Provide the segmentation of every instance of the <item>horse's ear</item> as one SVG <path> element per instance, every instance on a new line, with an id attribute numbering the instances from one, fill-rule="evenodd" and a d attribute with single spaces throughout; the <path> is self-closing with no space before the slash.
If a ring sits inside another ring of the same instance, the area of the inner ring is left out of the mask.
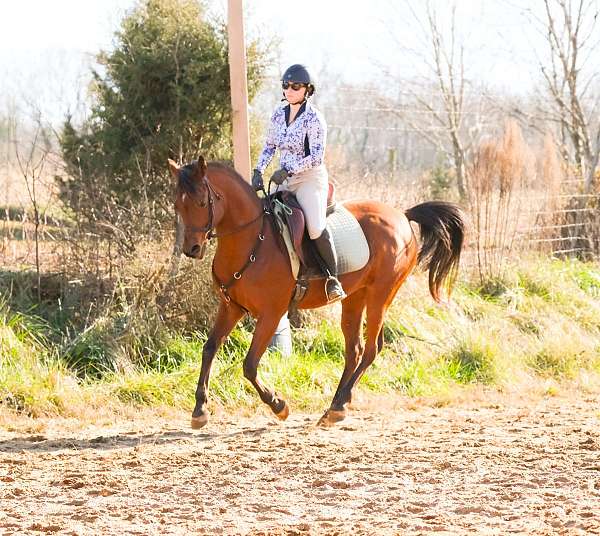
<path id="1" fill-rule="evenodd" d="M 198 167 L 198 171 L 201 177 L 205 176 L 207 166 L 206 162 L 203 156 L 201 154 L 198 158 L 197 163 Z"/>
<path id="2" fill-rule="evenodd" d="M 179 175 L 179 171 L 180 167 L 178 166 L 176 162 L 169 158 L 168 163 L 171 173 L 175 179 L 178 179 Z"/>
<path id="3" fill-rule="evenodd" d="M 205 176 L 206 170 L 206 162 L 203 156 L 199 156 L 198 159 L 193 162 L 191 171 L 191 175 L 194 180 L 199 181 Z"/>

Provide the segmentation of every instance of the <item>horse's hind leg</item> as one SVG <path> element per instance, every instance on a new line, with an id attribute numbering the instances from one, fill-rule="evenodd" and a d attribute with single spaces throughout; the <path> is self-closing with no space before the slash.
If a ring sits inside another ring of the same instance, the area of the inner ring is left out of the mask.
<path id="1" fill-rule="evenodd" d="M 366 335 L 365 348 L 359 364 L 344 384 L 340 384 L 329 409 L 321 418 L 318 424 L 325 426 L 330 426 L 343 419 L 346 415 L 345 406 L 351 401 L 353 388 L 360 379 L 365 371 L 372 363 L 383 345 L 383 323 L 384 315 L 387 310 L 401 283 L 401 280 L 392 286 L 392 292 L 379 289 L 371 288 L 367 296 L 366 319 Z"/>
<path id="2" fill-rule="evenodd" d="M 384 331 L 383 326 L 382 324 L 377 340 L 377 353 L 381 352 L 382 349 L 384 344 Z"/>
<path id="3" fill-rule="evenodd" d="M 244 376 L 250 381 L 257 391 L 262 401 L 267 404 L 279 419 L 284 420 L 289 416 L 289 409 L 285 401 L 277 396 L 274 392 L 265 387 L 257 378 L 257 371 L 259 362 L 275 332 L 278 323 L 283 313 L 280 310 L 279 314 L 269 314 L 262 316 L 258 319 L 251 344 L 243 365 Z"/>
<path id="4" fill-rule="evenodd" d="M 362 327 L 364 316 L 366 291 L 363 288 L 347 297 L 342 303 L 341 326 L 345 341 L 345 366 L 334 397 L 334 401 L 338 396 L 339 392 L 348 381 L 356 369 L 360 361 L 363 354 L 364 348 L 362 337 Z M 334 414 L 338 420 L 342 420 L 346 414 L 346 407 L 343 405 L 336 408 L 332 405 L 327 413 L 333 418 Z"/>
<path id="5" fill-rule="evenodd" d="M 217 351 L 238 321 L 243 316 L 244 312 L 241 308 L 234 304 L 221 302 L 214 325 L 203 348 L 202 359 L 202 364 L 195 397 L 196 403 L 192 416 L 191 425 L 193 429 L 198 429 L 206 425 L 208 421 L 208 412 L 206 408 L 208 387 L 208 383 L 213 360 Z"/>

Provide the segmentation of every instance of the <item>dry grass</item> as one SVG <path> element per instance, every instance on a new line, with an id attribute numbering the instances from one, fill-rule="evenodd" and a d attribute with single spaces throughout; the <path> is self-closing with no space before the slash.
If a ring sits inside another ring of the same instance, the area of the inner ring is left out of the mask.
<path id="1" fill-rule="evenodd" d="M 339 201 L 361 199 L 372 199 L 380 201 L 400 209 L 407 209 L 423 200 L 424 184 L 420 177 L 411 176 L 408 172 L 402 177 L 391 180 L 386 173 L 374 173 L 362 167 L 348 163 L 342 151 L 334 148 L 328 148 L 327 157 L 327 165 L 330 181 L 336 186 L 336 197 Z"/>
<path id="2" fill-rule="evenodd" d="M 27 311 L 47 319 L 48 341 L 40 347 L 12 338 L 12 350 L 25 358 L 8 381 L 12 390 L 39 414 L 108 415 L 138 404 L 189 406 L 192 395 L 202 343 L 217 306 L 210 273 L 211 251 L 202 263 L 182 257 L 178 273 L 172 278 L 172 233 L 167 229 L 159 240 L 138 239 L 133 254 L 123 255 L 115 230 L 98 229 L 83 233 L 62 221 L 42 225 L 40 235 L 42 286 L 41 301 L 36 301 L 30 272 L 35 263 L 30 223 L 13 221 L 4 223 L 2 283 L 13 311 Z M 559 289 L 560 270 L 535 277 L 518 274 L 524 264 L 514 261 L 528 243 L 517 241 L 521 229 L 537 225 L 536 211 L 558 206 L 556 198 L 562 175 L 552 143 L 548 140 L 536 176 L 531 153 L 515 125 L 508 124 L 502 138 L 482 145 L 471 165 L 472 213 L 477 239 L 463 259 L 456 307 L 447 309 L 432 304 L 422 275 L 410 279 L 399 294 L 386 323 L 387 350 L 363 380 L 364 389 L 375 396 L 401 393 L 443 401 L 484 383 L 506 391 L 517 385 L 549 394 L 567 381 L 595 391 L 597 382 L 595 354 L 599 346 L 597 340 L 596 302 L 586 301 L 569 282 L 568 291 L 548 290 L 550 281 Z M 304 314 L 295 336 L 297 354 L 293 359 L 265 358 L 263 371 L 288 397 L 301 399 L 307 408 L 321 407 L 329 400 L 339 375 L 343 345 L 338 329 L 340 306 Z M 392 184 L 385 176 L 374 176 L 346 168 L 331 157 L 330 175 L 338 187 L 338 199 L 363 198 L 380 200 L 404 209 L 422 201 L 426 186 L 421 179 Z M 215 370 L 217 400 L 227 408 L 239 406 L 254 407 L 259 403 L 243 381 L 239 364 L 248 345 L 252 324 L 246 321 L 223 351 L 223 360 Z M 583 267 L 571 275 L 593 294 L 598 287 L 594 270 Z M 468 284 L 469 257 L 478 270 L 479 284 Z M 573 343 L 559 348 L 554 342 L 567 332 Z M 81 383 L 81 376 L 91 372 L 97 375 L 92 384 Z M 545 272 L 545 263 L 539 263 L 532 272 Z M 42 367 L 32 356 L 48 358 Z M 27 398 L 37 389 L 37 402 Z M 512 277 L 505 275 L 510 260 Z M 555 298 L 561 292 L 572 299 Z M 106 371 L 112 371 L 112 379 L 106 380 Z"/>
<path id="3" fill-rule="evenodd" d="M 506 266 L 506 260 L 511 256 L 517 234 L 521 225 L 521 220 L 524 210 L 525 194 L 529 192 L 536 180 L 535 158 L 531 149 L 525 142 L 518 124 L 513 121 L 507 121 L 502 138 L 483 142 L 477 149 L 468 170 L 470 197 L 470 207 L 475 229 L 478 268 L 481 281 L 502 277 Z"/>
<path id="4" fill-rule="evenodd" d="M 0 196 L 2 206 L 22 207 L 23 208 L 30 206 L 31 201 L 26 182 L 22 173 L 17 165 L 11 162 L 7 164 L 5 160 L 0 166 Z M 39 187 L 36 192 L 39 201 L 42 206 L 48 206 L 55 197 L 56 193 L 53 176 L 58 171 L 56 166 L 52 166 L 47 168 L 43 175 L 39 181 Z"/>

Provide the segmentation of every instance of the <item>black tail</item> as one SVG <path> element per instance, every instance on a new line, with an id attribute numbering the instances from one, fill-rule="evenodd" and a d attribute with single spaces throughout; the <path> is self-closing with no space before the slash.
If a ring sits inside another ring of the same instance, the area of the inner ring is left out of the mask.
<path id="1" fill-rule="evenodd" d="M 434 300 L 440 302 L 440 289 L 445 284 L 449 295 L 457 275 L 459 261 L 463 245 L 466 225 L 464 213 L 457 205 L 445 202 L 434 201 L 422 203 L 409 209 L 405 212 L 408 219 L 418 223 L 421 231 L 422 245 L 418 255 L 418 261 L 421 266 L 429 269 L 429 289 Z"/>

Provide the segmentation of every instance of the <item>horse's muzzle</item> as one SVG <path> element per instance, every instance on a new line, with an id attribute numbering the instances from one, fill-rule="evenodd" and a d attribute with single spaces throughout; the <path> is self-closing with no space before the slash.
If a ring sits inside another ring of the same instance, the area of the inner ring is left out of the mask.
<path id="1" fill-rule="evenodd" d="M 202 244 L 203 245 L 196 244 L 192 246 L 189 250 L 183 250 L 184 254 L 188 257 L 197 259 L 202 260 L 205 254 L 206 250 L 206 243 Z"/>

